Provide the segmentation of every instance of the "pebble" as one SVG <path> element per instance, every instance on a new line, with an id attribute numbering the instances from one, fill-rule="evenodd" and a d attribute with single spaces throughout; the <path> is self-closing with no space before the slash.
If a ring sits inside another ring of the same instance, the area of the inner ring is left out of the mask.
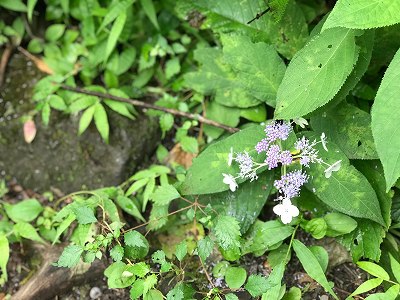
<path id="1" fill-rule="evenodd" d="M 98 287 L 95 287 L 91 288 L 89 295 L 90 295 L 90 299 L 98 299 L 102 294 L 102 292 L 100 288 Z"/>

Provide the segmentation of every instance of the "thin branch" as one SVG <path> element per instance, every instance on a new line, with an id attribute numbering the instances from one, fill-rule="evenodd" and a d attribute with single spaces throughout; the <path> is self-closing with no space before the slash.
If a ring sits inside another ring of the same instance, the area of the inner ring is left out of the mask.
<path id="1" fill-rule="evenodd" d="M 13 47 L 11 43 L 7 43 L 5 48 L 1 57 L 0 64 L 0 87 L 2 86 L 5 76 L 6 68 L 13 50 Z"/>
<path id="2" fill-rule="evenodd" d="M 77 87 L 73 87 L 63 84 L 59 85 L 62 89 L 78 93 L 92 96 L 96 96 L 105 99 L 110 99 L 131 104 L 134 106 L 139 107 L 161 111 L 172 114 L 178 116 L 198 121 L 205 124 L 216 127 L 221 128 L 231 133 L 239 132 L 239 129 L 233 127 L 227 126 L 218 122 L 208 119 L 198 114 L 188 113 L 173 109 L 167 108 L 144 102 L 139 100 L 126 98 L 113 95 L 105 93 L 90 91 Z"/>
<path id="3" fill-rule="evenodd" d="M 251 20 L 246 23 L 249 24 L 256 20 L 258 20 L 260 18 L 270 10 L 270 7 L 268 7 L 268 8 L 260 13 L 257 13 L 255 17 Z"/>

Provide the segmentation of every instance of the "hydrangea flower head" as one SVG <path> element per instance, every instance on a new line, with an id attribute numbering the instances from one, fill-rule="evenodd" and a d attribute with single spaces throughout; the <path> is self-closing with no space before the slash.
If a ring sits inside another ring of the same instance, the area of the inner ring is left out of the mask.
<path id="1" fill-rule="evenodd" d="M 276 121 L 267 125 L 266 125 L 265 131 L 267 138 L 268 142 L 273 142 L 279 139 L 282 140 L 286 140 L 291 132 L 292 128 L 289 122 L 285 122 L 281 123 Z"/>
<path id="2" fill-rule="evenodd" d="M 300 170 L 296 170 L 298 171 L 293 171 L 286 174 L 282 176 L 280 180 L 275 180 L 274 185 L 284 197 L 290 199 L 299 196 L 300 190 L 303 185 L 308 181 L 308 175 Z"/>
<path id="3" fill-rule="evenodd" d="M 281 150 L 279 146 L 277 145 L 272 145 L 268 150 L 266 154 L 267 154 L 267 158 L 266 158 L 265 162 L 268 166 L 269 171 L 270 170 L 277 167 L 280 160 L 281 152 Z"/>
<path id="4" fill-rule="evenodd" d="M 252 181 L 257 178 L 256 172 L 253 169 L 254 163 L 252 158 L 249 154 L 249 153 L 245 151 L 241 153 L 238 153 L 234 159 L 239 165 L 240 172 L 239 173 L 239 177 L 243 178 L 244 179 L 246 178 L 251 180 Z"/>

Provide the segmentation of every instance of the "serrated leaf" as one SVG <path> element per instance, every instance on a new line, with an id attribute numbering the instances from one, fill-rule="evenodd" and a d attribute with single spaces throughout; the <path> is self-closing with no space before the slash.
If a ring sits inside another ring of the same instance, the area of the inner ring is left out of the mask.
<path id="1" fill-rule="evenodd" d="M 339 146 L 349 159 L 376 159 L 377 155 L 371 129 L 371 116 L 366 112 L 352 105 L 345 103 L 340 105 L 322 115 L 311 118 L 310 124 L 315 131 L 321 134 L 323 132 L 334 142 Z"/>
<path id="2" fill-rule="evenodd" d="M 315 37 L 303 48 L 297 53 L 290 63 L 277 93 L 277 104 L 275 114 L 275 118 L 280 119 L 291 119 L 300 117 L 314 110 L 330 101 L 339 90 L 351 72 L 358 57 L 359 51 L 359 47 L 355 43 L 355 31 L 350 29 L 334 28 L 325 31 Z"/>
<path id="3" fill-rule="evenodd" d="M 156 190 L 151 197 L 155 205 L 158 206 L 168 205 L 171 201 L 180 197 L 179 193 L 174 186 L 170 185 L 166 185 L 162 186 L 158 186 Z"/>
<path id="4" fill-rule="evenodd" d="M 206 194 L 219 192 L 228 190 L 229 186 L 223 183 L 223 177 L 222 173 L 230 174 L 234 174 L 238 172 L 238 166 L 228 166 L 228 156 L 230 152 L 230 148 L 233 147 L 233 151 L 249 151 L 253 150 L 256 143 L 260 140 L 265 137 L 264 127 L 259 125 L 255 125 L 247 128 L 207 147 L 198 157 L 194 159 L 192 165 L 187 172 L 186 178 L 181 187 L 181 192 L 183 195 L 200 194 Z"/>
<path id="5" fill-rule="evenodd" d="M 248 93 L 254 96 L 261 101 L 264 101 L 271 106 L 275 106 L 276 96 L 278 88 L 285 74 L 286 67 L 273 46 L 261 42 L 257 43 L 253 43 L 248 36 L 225 36 L 222 40 L 224 47 L 223 51 L 224 58 L 237 73 L 237 79 Z"/>
<path id="6" fill-rule="evenodd" d="M 185 136 L 180 139 L 180 143 L 182 148 L 185 152 L 192 153 L 197 153 L 198 151 L 198 142 L 196 138 L 187 136 Z"/>
<path id="7" fill-rule="evenodd" d="M 124 248 L 122 246 L 118 245 L 116 245 L 110 250 L 110 254 L 111 258 L 115 261 L 121 261 L 124 255 Z"/>
<path id="8" fill-rule="evenodd" d="M 229 267 L 226 271 L 225 278 L 225 280 L 227 284 L 230 289 L 239 289 L 245 282 L 247 277 L 247 273 L 245 269 L 241 267 Z"/>
<path id="9" fill-rule="evenodd" d="M 56 263 L 57 267 L 64 267 L 71 268 L 77 265 L 78 264 L 82 253 L 83 253 L 83 249 L 81 246 L 75 245 L 70 245 L 66 247 L 65 247 L 61 255 Z"/>
<path id="10" fill-rule="evenodd" d="M 379 278 L 372 278 L 374 279 L 370 279 L 364 282 L 359 286 L 358 286 L 356 290 L 349 295 L 350 296 L 352 296 L 364 293 L 369 291 L 379 286 L 383 281 L 383 279 Z"/>
<path id="11" fill-rule="evenodd" d="M 145 239 L 143 235 L 136 231 L 130 231 L 124 234 L 124 241 L 126 245 L 136 247 L 140 247 L 144 248 L 148 247 L 148 243 L 146 239 Z"/>
<path id="12" fill-rule="evenodd" d="M 43 210 L 43 208 L 39 201 L 35 199 L 26 199 L 13 205 L 12 204 L 4 203 L 4 208 L 7 215 L 12 221 L 17 222 L 30 222 L 36 218 Z"/>
<path id="13" fill-rule="evenodd" d="M 319 151 L 319 155 L 327 164 L 332 164 L 337 161 L 341 160 L 341 167 L 337 172 L 333 172 L 330 178 L 325 178 L 325 167 L 319 164 L 311 164 L 308 173 L 310 177 L 309 182 L 305 185 L 309 190 L 314 192 L 324 203 L 341 212 L 351 216 L 370 219 L 382 225 L 385 225 L 382 215 L 378 199 L 374 190 L 368 181 L 354 166 L 350 165 L 348 159 L 334 143 L 329 141 L 328 144 L 328 153 L 323 149 L 321 143 L 314 147 Z M 303 134 L 311 140 L 318 139 L 320 137 L 310 133 Z"/>
<path id="14" fill-rule="evenodd" d="M 106 143 L 108 143 L 109 131 L 109 125 L 108 121 L 107 114 L 103 106 L 99 103 L 97 103 L 96 105 L 95 103 L 94 120 L 95 124 L 101 136 Z"/>
<path id="15" fill-rule="evenodd" d="M 178 57 L 174 57 L 166 62 L 165 67 L 165 75 L 167 79 L 171 79 L 172 77 L 180 72 L 181 68 L 180 62 Z"/>
<path id="16" fill-rule="evenodd" d="M 245 286 L 245 289 L 252 295 L 250 296 L 256 297 L 261 296 L 265 291 L 266 293 L 268 286 L 267 282 L 268 283 L 266 278 L 260 275 L 256 275 L 252 274 L 253 275 L 250 275 L 247 282 Z"/>
<path id="17" fill-rule="evenodd" d="M 309 276 L 315 280 L 328 292 L 336 299 L 339 299 L 334 292 L 331 287 L 325 275 L 321 266 L 316 258 L 308 248 L 302 243 L 298 240 L 296 238 L 293 242 L 293 248 L 303 267 Z"/>
<path id="18" fill-rule="evenodd" d="M 78 134 L 80 135 L 87 129 L 91 122 L 93 118 L 95 110 L 95 106 L 94 105 L 85 110 L 80 119 L 79 123 Z"/>
<path id="19" fill-rule="evenodd" d="M 339 0 L 329 15 L 323 27 L 323 30 L 334 27 L 343 27 L 357 29 L 367 29 L 371 28 L 389 26 L 400 22 L 400 1 L 398 0 Z"/>
<path id="20" fill-rule="evenodd" d="M 216 237 L 219 244 L 224 250 L 228 250 L 231 248 L 240 246 L 240 242 L 239 242 L 241 234 L 240 229 L 238 222 L 234 217 L 221 215 L 216 218 L 214 229 L 213 232 Z"/>
<path id="21" fill-rule="evenodd" d="M 198 254 L 202 261 L 205 262 L 205 261 L 209 256 L 211 254 L 214 247 L 214 243 L 209 236 L 207 236 L 199 241 L 198 240 L 197 250 Z"/>
<path id="22" fill-rule="evenodd" d="M 117 43 L 119 37 L 124 27 L 127 17 L 127 16 L 126 12 L 123 12 L 119 14 L 114 22 L 107 40 L 106 51 L 104 59 L 106 62 L 108 58 L 114 49 Z"/>
<path id="23" fill-rule="evenodd" d="M 386 181 L 386 191 L 390 191 L 389 190 L 400 176 L 400 153 L 398 150 L 400 147 L 400 136 L 397 132 L 399 128 L 398 123 L 398 116 L 400 112 L 400 105 L 398 100 L 398 96 L 400 92 L 400 84 L 397 79 L 400 77 L 400 49 L 394 57 L 385 73 L 378 91 L 373 105 L 371 111 L 372 120 L 371 125 L 376 148 L 384 169 L 384 173 Z"/>
<path id="24" fill-rule="evenodd" d="M 75 214 L 71 213 L 61 222 L 57 229 L 56 234 L 53 240 L 52 244 L 54 245 L 58 240 L 61 235 L 72 223 L 72 222 L 76 220 Z"/>
<path id="25" fill-rule="evenodd" d="M 372 275 L 378 278 L 380 278 L 387 281 L 390 280 L 390 277 L 388 273 L 380 266 L 372 262 L 366 261 L 361 261 L 357 262 L 357 264 L 360 268 Z"/>
<path id="26" fill-rule="evenodd" d="M 186 255 L 188 250 L 186 241 L 184 240 L 176 246 L 175 255 L 180 262 L 181 262 Z"/>
<path id="27" fill-rule="evenodd" d="M 137 263 L 130 268 L 130 272 L 131 270 L 133 274 L 141 278 L 142 278 L 147 274 L 150 272 L 150 267 L 144 262 L 141 262 Z"/>
<path id="28" fill-rule="evenodd" d="M 76 218 L 79 224 L 88 224 L 92 223 L 97 222 L 97 220 L 92 209 L 87 206 L 81 206 L 76 208 L 75 207 L 74 211 Z"/>
<path id="29" fill-rule="evenodd" d="M 289 2 L 289 0 L 272 0 L 268 3 L 271 10 L 271 12 L 276 22 L 277 22 L 281 21 L 282 17 L 284 14 L 287 6 Z"/>

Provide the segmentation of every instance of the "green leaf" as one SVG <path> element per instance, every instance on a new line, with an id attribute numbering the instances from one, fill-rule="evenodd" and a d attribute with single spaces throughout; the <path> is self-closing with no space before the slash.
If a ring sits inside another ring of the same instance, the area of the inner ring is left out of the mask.
<path id="1" fill-rule="evenodd" d="M 266 278 L 260 275 L 256 275 L 252 274 L 253 275 L 250 275 L 247 282 L 245 286 L 245 289 L 250 293 L 252 297 L 256 297 L 260 296 L 265 292 L 267 291 L 268 287 L 268 283 Z"/>
<path id="2" fill-rule="evenodd" d="M 127 254 L 127 250 L 131 250 L 130 251 L 129 255 L 130 254 L 131 258 L 139 258 L 143 257 L 148 253 L 149 249 L 149 244 L 145 237 L 143 235 L 136 231 L 130 231 L 124 234 L 124 241 L 127 246 L 130 246 L 130 249 L 128 249 L 128 247 L 125 248 L 125 254 Z"/>
<path id="3" fill-rule="evenodd" d="M 384 173 L 386 181 L 386 191 L 388 191 L 400 176 L 400 153 L 398 150 L 400 147 L 400 135 L 396 133 L 399 128 L 398 123 L 398 116 L 400 112 L 400 105 L 397 98 L 400 92 L 400 84 L 397 79 L 400 75 L 400 49 L 394 57 L 386 71 L 379 88 L 373 105 L 371 111 L 372 121 L 371 126 L 376 148 L 384 169 Z"/>
<path id="4" fill-rule="evenodd" d="M 381 212 L 379 201 L 374 190 L 366 178 L 356 169 L 350 164 L 347 158 L 333 142 L 328 142 L 328 153 L 323 149 L 321 143 L 314 147 L 319 151 L 319 155 L 327 164 L 332 164 L 337 161 L 341 160 L 341 166 L 338 172 L 332 172 L 331 178 L 326 178 L 324 173 L 325 167 L 319 164 L 311 164 L 308 173 L 310 177 L 309 182 L 305 185 L 309 190 L 314 192 L 323 202 L 338 211 L 351 216 L 370 219 L 380 224 L 385 225 Z M 310 133 L 303 134 L 311 140 L 320 138 Z"/>
<path id="5" fill-rule="evenodd" d="M 43 211 L 43 208 L 39 201 L 35 199 L 27 199 L 13 205 L 6 203 L 3 204 L 6 213 L 9 218 L 15 222 L 30 222 L 37 218 L 39 214 Z"/>
<path id="6" fill-rule="evenodd" d="M 175 75 L 179 74 L 181 67 L 180 62 L 178 57 L 174 57 L 166 62 L 165 67 L 165 75 L 167 79 L 170 79 Z"/>
<path id="7" fill-rule="evenodd" d="M 360 109 L 355 106 L 344 103 L 321 115 L 311 118 L 311 125 L 314 130 L 321 134 L 323 131 L 327 137 L 337 144 L 349 159 L 374 159 L 378 158 L 377 155 L 371 129 L 371 116 L 366 112 Z"/>
<path id="8" fill-rule="evenodd" d="M 81 246 L 75 245 L 70 245 L 66 247 L 65 247 L 61 255 L 55 265 L 59 267 L 64 267 L 71 268 L 75 266 L 79 263 L 82 252 L 83 254 L 83 249 Z"/>
<path id="9" fill-rule="evenodd" d="M 196 138 L 187 136 L 185 136 L 180 139 L 180 143 L 182 148 L 185 152 L 194 153 L 198 153 L 198 142 Z"/>
<path id="10" fill-rule="evenodd" d="M 216 237 L 219 244 L 224 250 L 228 250 L 232 248 L 239 247 L 240 243 L 239 241 L 241 236 L 240 229 L 238 222 L 234 217 L 223 215 L 219 215 L 215 222 L 214 230 L 214 234 Z"/>
<path id="11" fill-rule="evenodd" d="M 165 186 L 161 186 L 157 187 L 156 191 L 153 193 L 151 197 L 153 201 L 156 206 L 168 205 L 171 201 L 180 197 L 179 193 L 174 186 L 170 185 L 163 185 Z"/>
<path id="12" fill-rule="evenodd" d="M 142 278 L 147 274 L 150 272 L 150 267 L 144 262 L 139 262 L 132 266 L 130 269 L 132 272 L 132 273 L 141 278 Z"/>
<path id="13" fill-rule="evenodd" d="M 57 229 L 56 236 L 55 236 L 52 244 L 54 245 L 58 240 L 61 235 L 72 223 L 72 222 L 76 220 L 75 214 L 71 213 L 72 214 L 69 214 L 67 218 L 64 219 L 58 227 Z"/>
<path id="14" fill-rule="evenodd" d="M 167 262 L 165 258 L 166 257 L 164 251 L 160 250 L 158 250 L 152 254 L 152 258 L 153 262 L 161 265 L 161 269 L 160 270 L 161 272 L 165 272 L 169 271 L 172 265 L 170 264 L 172 263 Z"/>
<path id="15" fill-rule="evenodd" d="M 383 281 L 383 279 L 379 278 L 372 278 L 374 279 L 370 279 L 364 282 L 359 286 L 357 288 L 354 292 L 352 292 L 350 296 L 358 295 L 369 291 L 379 286 Z"/>
<path id="16" fill-rule="evenodd" d="M 143 300 L 163 300 L 164 298 L 163 294 L 158 290 L 154 289 L 150 289 L 149 292 L 144 295 Z M 151 278 L 155 281 L 155 282 L 153 286 L 157 283 L 156 279 L 153 278 L 153 274 Z M 150 277 L 146 278 L 147 279 Z M 145 282 L 146 284 L 146 279 Z M 153 285 L 153 282 L 152 283 Z"/>
<path id="17" fill-rule="evenodd" d="M 247 277 L 247 273 L 245 269 L 241 267 L 229 267 L 226 271 L 225 278 L 225 280 L 227 284 L 230 289 L 239 289 L 245 282 Z"/>
<path id="18" fill-rule="evenodd" d="M 400 10 L 400 0 L 339 0 L 332 11 L 329 15 L 323 27 L 323 30 L 334 27 L 343 27 L 357 29 L 368 29 L 376 27 L 382 27 L 392 25 L 400 22 L 400 16 L 398 13 Z"/>
<path id="19" fill-rule="evenodd" d="M 239 298 L 234 294 L 230 293 L 225 295 L 225 300 L 239 300 Z"/>
<path id="20" fill-rule="evenodd" d="M 240 116 L 248 120 L 259 123 L 265 121 L 267 117 L 266 108 L 267 107 L 263 104 L 259 104 L 261 105 L 245 109 L 241 109 L 240 112 Z"/>
<path id="21" fill-rule="evenodd" d="M 108 143 L 109 131 L 109 125 L 108 121 L 107 114 L 103 106 L 99 103 L 98 103 L 96 104 L 95 105 L 94 118 L 95 124 L 101 136 L 106 143 Z"/>
<path id="22" fill-rule="evenodd" d="M 136 119 L 135 118 L 132 114 L 130 110 L 130 104 L 112 100 L 108 100 L 106 99 L 105 98 L 104 103 L 114 111 L 132 120 Z"/>
<path id="23" fill-rule="evenodd" d="M 2 274 L 0 278 L 0 284 L 2 284 L 2 282 L 6 282 L 8 279 L 7 270 L 7 266 L 10 254 L 10 249 L 8 240 L 6 236 L 4 235 L 0 235 L 0 254 L 1 252 L 0 259 L 0 269 L 2 273 Z"/>
<path id="24" fill-rule="evenodd" d="M 42 117 L 42 121 L 45 126 L 48 126 L 50 119 L 51 109 L 49 104 L 47 103 L 46 102 L 43 106 L 41 115 Z"/>
<path id="25" fill-rule="evenodd" d="M 104 61 L 107 61 L 108 58 L 114 49 L 117 43 L 119 37 L 124 27 L 127 17 L 127 16 L 126 12 L 122 12 L 124 13 L 119 14 L 112 26 L 111 31 L 108 37 L 106 48 L 106 52 L 105 54 Z"/>
<path id="26" fill-rule="evenodd" d="M 43 51 L 43 46 L 41 40 L 37 38 L 32 38 L 34 39 L 31 39 L 27 47 L 27 50 L 32 53 L 39 53 Z"/>
<path id="27" fill-rule="evenodd" d="M 303 267 L 309 276 L 315 280 L 328 292 L 336 299 L 339 299 L 334 292 L 331 287 L 327 280 L 323 270 L 317 259 L 309 249 L 302 243 L 298 240 L 296 238 L 293 242 L 293 248 Z"/>
<path id="28" fill-rule="evenodd" d="M 181 262 L 186 255 L 188 250 L 187 248 L 187 244 L 185 240 L 184 240 L 176 246 L 175 255 L 180 262 Z"/>
<path id="29" fill-rule="evenodd" d="M 398 283 L 400 282 L 400 264 L 389 252 L 390 263 L 391 269 L 393 274 L 395 278 Z"/>
<path id="30" fill-rule="evenodd" d="M 58 40 L 63 34 L 65 30 L 66 26 L 63 24 L 52 24 L 54 25 L 50 25 L 46 30 L 45 34 L 45 38 L 47 41 L 54 42 Z"/>
<path id="31" fill-rule="evenodd" d="M 132 47 L 129 47 L 122 51 L 122 53 L 120 53 L 118 63 L 118 68 L 115 73 L 117 74 L 115 75 L 120 75 L 126 72 L 130 69 L 133 64 L 135 60 L 136 54 L 136 48 Z"/>
<path id="32" fill-rule="evenodd" d="M 297 53 L 290 63 L 277 93 L 277 104 L 275 114 L 275 118 L 280 119 L 291 119 L 300 117 L 314 110 L 330 101 L 339 90 L 351 72 L 358 57 L 359 49 L 355 43 L 355 33 L 352 29 L 334 28 L 325 31 L 315 37 L 303 48 Z"/>
<path id="33" fill-rule="evenodd" d="M 109 288 L 124 288 L 130 286 L 136 279 L 136 277 L 132 275 L 133 276 L 125 276 L 122 274 L 126 271 L 132 273 L 130 270 L 132 267 L 120 261 L 112 263 L 105 271 L 104 269 L 104 274 L 107 278 L 107 284 Z"/>
<path id="34" fill-rule="evenodd" d="M 238 190 L 234 192 L 229 191 L 204 195 L 201 195 L 198 200 L 202 205 L 211 205 L 216 214 L 234 216 L 239 223 L 241 233 L 244 234 L 254 222 L 257 218 L 265 204 L 273 186 L 274 174 L 273 170 L 260 174 L 258 180 L 252 182 L 248 181 L 242 184 Z M 286 233 L 286 230 L 281 231 Z M 247 199 L 253 199 L 250 201 Z"/>
<path id="35" fill-rule="evenodd" d="M 285 264 L 286 263 L 282 262 L 276 266 L 272 271 L 268 278 L 267 277 L 268 290 L 263 294 L 262 299 L 262 300 L 266 299 L 267 300 L 271 299 L 277 300 L 281 298 L 280 296 L 281 292 L 281 281 L 282 281 L 285 269 Z"/>
<path id="36" fill-rule="evenodd" d="M 265 222 L 256 221 L 249 231 L 245 237 L 247 242 L 242 246 L 242 253 L 244 254 L 254 252 L 257 256 L 261 255 L 272 247 L 279 243 L 280 243 L 288 237 L 293 233 L 293 227 L 282 224 L 279 220 L 273 220 Z"/>
<path id="37" fill-rule="evenodd" d="M 116 19 L 119 15 L 123 14 L 127 9 L 129 7 L 136 1 L 134 0 L 122 0 L 120 1 L 111 3 L 109 9 L 100 26 L 97 32 L 99 33 L 106 26 Z"/>
<path id="38" fill-rule="evenodd" d="M 147 16 L 155 27 L 159 30 L 160 29 L 159 26 L 157 19 L 157 17 L 154 5 L 152 0 L 140 0 L 141 5 L 143 9 Z"/>
<path id="39" fill-rule="evenodd" d="M 340 235 L 346 234 L 352 232 L 357 226 L 357 222 L 352 218 L 346 215 L 341 213 L 334 212 L 328 214 L 324 216 L 324 219 L 328 226 L 327 235 L 327 236 L 334 237 Z"/>
<path id="40" fill-rule="evenodd" d="M 160 128 L 161 128 L 163 134 L 162 137 L 163 138 L 165 137 L 165 133 L 170 130 L 173 126 L 174 122 L 174 118 L 172 114 L 166 113 L 164 114 L 162 114 L 159 119 Z"/>
<path id="41" fill-rule="evenodd" d="M 110 254 L 111 258 L 115 261 L 121 261 L 124 255 L 124 248 L 122 246 L 118 245 L 116 245 L 110 250 Z"/>
<path id="42" fill-rule="evenodd" d="M 39 242 L 44 243 L 44 241 L 38 234 L 36 230 L 30 223 L 23 222 L 19 222 L 14 225 L 13 229 L 16 234 L 24 238 Z"/>
<path id="43" fill-rule="evenodd" d="M 64 101 L 60 96 L 56 95 L 52 94 L 54 95 L 50 95 L 48 99 L 49 105 L 53 108 L 58 110 L 63 111 L 67 110 L 67 107 Z"/>
<path id="44" fill-rule="evenodd" d="M 74 209 L 74 212 L 76 216 L 76 218 L 79 224 L 88 224 L 92 223 L 97 222 L 97 220 L 94 214 L 93 209 L 87 206 L 81 206 Z"/>
<path id="45" fill-rule="evenodd" d="M 78 224 L 71 237 L 70 240 L 73 243 L 79 245 L 83 247 L 92 237 L 94 233 L 93 229 L 91 224 Z"/>
<path id="46" fill-rule="evenodd" d="M 197 251 L 199 256 L 203 262 L 205 262 L 212 252 L 214 247 L 214 243 L 209 236 L 206 236 L 198 242 L 197 247 Z"/>
<path id="47" fill-rule="evenodd" d="M 149 290 L 152 289 L 157 283 L 157 275 L 155 274 L 151 274 L 151 275 L 145 278 L 144 285 L 144 299 L 146 299 L 146 295 L 148 291 L 152 292 Z M 162 295 L 159 291 L 157 292 L 161 294 L 161 298 L 157 297 L 154 298 L 154 300 L 163 299 Z M 152 296 L 150 292 L 150 297 L 147 299 L 150 300 L 152 299 Z M 154 291 L 153 289 L 152 291 Z"/>
<path id="48" fill-rule="evenodd" d="M 385 235 L 385 231 L 383 227 L 377 223 L 373 223 L 369 220 L 365 219 L 357 219 L 358 227 L 352 232 L 343 236 L 343 237 L 338 240 L 350 251 L 352 255 L 353 261 L 358 261 L 362 257 L 371 259 L 377 261 L 379 261 L 381 254 L 380 246 L 382 242 Z"/>
<path id="49" fill-rule="evenodd" d="M 268 4 L 271 9 L 271 12 L 276 22 L 282 21 L 281 20 L 285 12 L 287 6 L 289 2 L 289 0 L 270 0 Z"/>
<path id="50" fill-rule="evenodd" d="M 80 119 L 79 123 L 78 134 L 80 135 L 87 129 L 91 122 L 93 118 L 95 111 L 96 108 L 95 105 L 93 105 L 85 110 Z"/>
<path id="51" fill-rule="evenodd" d="M 28 0 L 27 3 L 27 13 L 29 22 L 32 22 L 32 17 L 35 5 L 36 5 L 37 1 L 38 0 Z"/>
<path id="52" fill-rule="evenodd" d="M 0 2 L 0 6 L 10 10 L 21 12 L 26 12 L 27 10 L 27 8 L 25 4 L 20 0 L 1 0 Z"/>
<path id="53" fill-rule="evenodd" d="M 139 279 L 134 282 L 131 289 L 130 290 L 130 299 L 137 299 L 141 296 L 143 295 L 144 287 L 144 281 L 143 279 Z"/>
<path id="54" fill-rule="evenodd" d="M 398 296 L 400 291 L 400 285 L 396 284 L 392 286 L 384 293 L 376 293 L 369 296 L 364 299 L 366 300 L 393 300 L 397 299 Z"/>
<path id="55" fill-rule="evenodd" d="M 264 127 L 259 125 L 255 125 L 249 127 L 234 134 L 221 141 L 215 143 L 207 147 L 198 157 L 194 159 L 192 165 L 187 172 L 186 178 L 181 187 L 181 192 L 183 195 L 200 194 L 206 194 L 219 192 L 228 190 L 229 186 L 223 183 L 223 173 L 230 174 L 235 174 L 238 170 L 238 166 L 228 166 L 228 156 L 230 152 L 230 148 L 233 147 L 233 151 L 248 151 L 253 150 L 257 141 L 265 137 Z"/>
<path id="56" fill-rule="evenodd" d="M 287 293 L 286 291 L 286 293 L 282 299 L 283 300 L 301 300 L 302 293 L 301 292 L 300 288 L 296 287 L 291 287 Z"/>
<path id="57" fill-rule="evenodd" d="M 318 261 L 324 273 L 325 272 L 326 272 L 328 266 L 329 260 L 328 252 L 323 248 L 324 247 L 313 245 L 315 246 L 310 246 L 309 249 L 313 254 Z"/>
<path id="58" fill-rule="evenodd" d="M 222 40 L 224 47 L 223 51 L 224 58 L 237 73 L 237 79 L 243 86 L 248 93 L 254 96 L 261 101 L 264 101 L 271 106 L 275 106 L 276 96 L 278 88 L 285 74 L 286 67 L 273 46 L 262 42 L 254 43 L 246 36 L 225 36 Z"/>
<path id="59" fill-rule="evenodd" d="M 275 19 L 276 15 L 266 14 L 261 18 L 249 24 L 248 22 L 255 17 L 256 13 L 261 11 L 267 8 L 267 3 L 255 0 L 251 0 L 244 2 L 240 0 L 222 0 L 217 2 L 205 0 L 195 1 L 194 6 L 207 16 L 207 25 L 211 27 L 215 31 L 221 33 L 232 33 L 250 36 L 252 40 L 261 41 L 275 45 L 279 53 L 290 59 L 298 50 L 302 48 L 308 36 L 307 24 L 301 9 L 294 1 L 290 1 L 282 18 L 285 21 L 278 24 Z"/>
<path id="60" fill-rule="evenodd" d="M 380 278 L 387 281 L 390 280 L 390 277 L 388 273 L 380 266 L 372 262 L 366 261 L 358 261 L 357 264 L 359 267 L 373 276 Z"/>
<path id="61" fill-rule="evenodd" d="M 236 127 L 239 123 L 240 119 L 240 115 L 243 110 L 237 108 L 225 106 L 220 104 L 215 101 L 211 101 L 206 104 L 206 114 L 207 118 L 232 127 Z M 204 124 L 204 132 L 209 136 L 215 139 L 222 135 L 225 131 L 221 128 L 217 128 L 213 126 L 208 125 Z M 237 99 L 241 99 L 240 97 Z"/>
<path id="62" fill-rule="evenodd" d="M 78 98 L 69 106 L 69 110 L 71 113 L 75 113 L 82 110 L 92 106 L 99 101 L 97 97 L 84 95 L 84 96 Z"/>

